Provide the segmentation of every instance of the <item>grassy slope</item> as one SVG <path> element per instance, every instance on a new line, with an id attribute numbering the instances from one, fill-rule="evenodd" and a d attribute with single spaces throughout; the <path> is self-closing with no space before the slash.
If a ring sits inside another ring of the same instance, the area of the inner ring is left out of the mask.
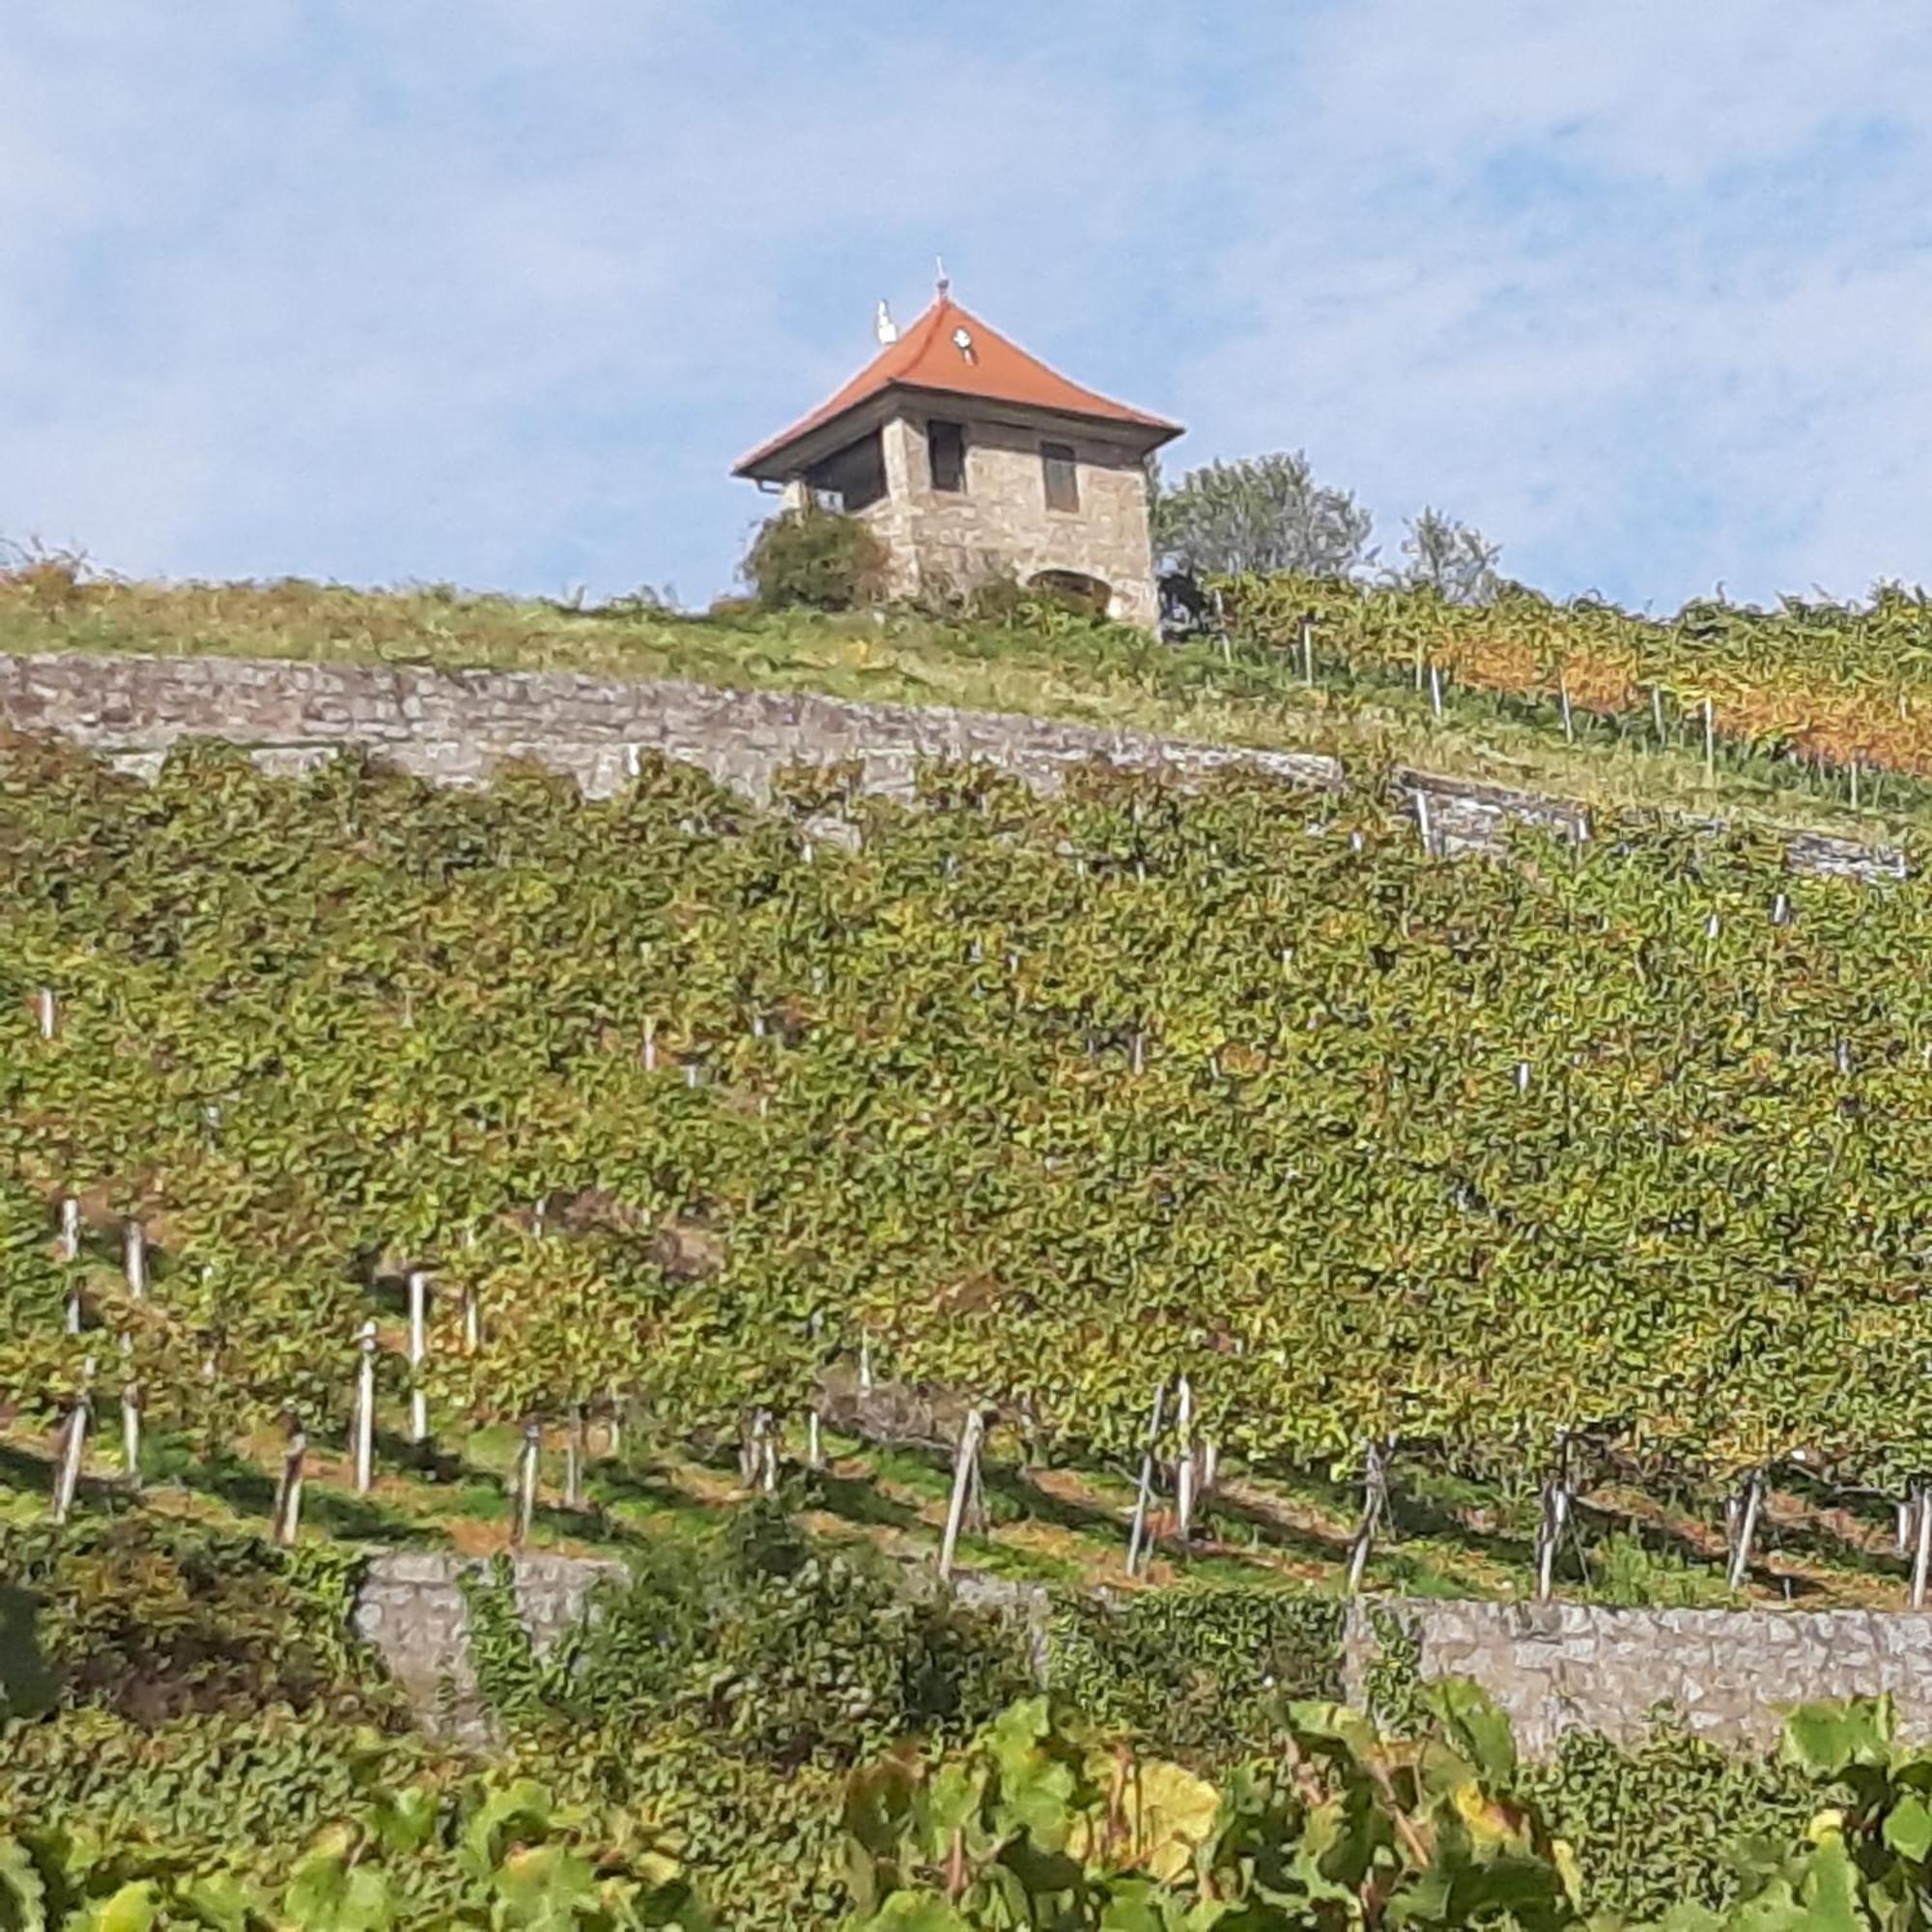
<path id="1" fill-rule="evenodd" d="M 516 1432 L 496 1428 L 416 1452 L 388 1439 L 371 1494 L 355 1495 L 341 1446 L 311 1445 L 303 1535 L 488 1554 L 506 1547 Z M 1190 1551 L 1183 1556 L 1166 1531 L 1147 1581 L 1194 1579 L 1334 1593 L 1342 1588 L 1357 1502 L 1353 1491 L 1310 1472 L 1263 1480 L 1227 1468 Z M 1393 1504 L 1396 1535 L 1378 1544 L 1366 1579 L 1371 1591 L 1504 1599 L 1527 1595 L 1532 1579 L 1535 1499 L 1410 1463 L 1400 1468 Z M 1122 1566 L 1132 1489 L 1121 1471 L 1064 1468 L 1030 1471 L 993 1461 L 984 1471 L 992 1529 L 961 1543 L 965 1566 L 1035 1583 L 1131 1587 Z M 710 1537 L 742 1494 L 732 1454 L 632 1441 L 621 1459 L 592 1453 L 582 1509 L 565 1509 L 551 1467 L 533 1523 L 534 1548 L 622 1557 L 647 1541 Z M 1560 1594 L 1615 1603 L 1718 1606 L 1734 1601 L 1724 1584 L 1724 1547 L 1713 1506 L 1603 1484 L 1578 1499 L 1590 1576 L 1565 1557 Z M 1747 1599 L 1761 1605 L 1896 1607 L 1903 1600 L 1904 1566 L 1891 1549 L 1886 1506 L 1855 1516 L 1830 1498 L 1775 1491 Z M 828 1469 L 812 1479 L 788 1470 L 786 1492 L 810 1526 L 832 1537 L 867 1541 L 902 1562 L 929 1562 L 937 1548 L 951 1482 L 944 1453 L 827 1436 Z M 270 1510 L 278 1448 L 265 1438 L 211 1466 L 185 1442 L 150 1436 L 143 1446 L 144 1486 L 137 1500 L 120 1480 L 117 1446 L 104 1441 L 92 1457 L 80 1502 L 84 1512 L 137 1507 L 264 1531 Z M 51 1483 L 49 1443 L 0 1437 L 0 1521 L 43 1518 Z"/>
<path id="2" fill-rule="evenodd" d="M 1595 743 L 1567 745 L 1552 721 L 1456 689 L 1439 723 L 1423 696 L 1391 677 L 1331 678 L 1310 691 L 1290 663 L 1200 645 L 1173 648 L 1118 629 L 1070 626 L 1055 636 L 891 612 L 849 616 L 743 612 L 686 618 L 639 607 L 579 611 L 554 603 L 467 596 L 445 587 L 375 592 L 305 583 L 167 585 L 109 581 L 72 583 L 58 576 L 0 581 L 0 650 L 234 655 L 578 671 L 618 677 L 676 677 L 724 685 L 820 691 L 854 698 L 951 705 L 1147 728 L 1183 737 L 1331 753 L 1357 769 L 1390 761 L 1577 798 L 1603 808 L 1663 806 L 1883 839 L 1932 827 L 1932 790 L 1894 782 L 1860 813 L 1794 769 L 1725 758 L 1710 776 L 1694 751 L 1659 749 L 1605 731 Z"/>

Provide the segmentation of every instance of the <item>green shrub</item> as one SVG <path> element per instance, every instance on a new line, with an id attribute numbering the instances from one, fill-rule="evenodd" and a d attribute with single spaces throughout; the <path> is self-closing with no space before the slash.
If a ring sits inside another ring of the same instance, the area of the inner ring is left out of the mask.
<path id="1" fill-rule="evenodd" d="M 1820 1801 L 1812 1782 L 1802 1771 L 1770 1755 L 1728 1749 L 1690 1735 L 1679 1719 L 1661 1721 L 1641 1742 L 1626 1748 L 1596 1733 L 1571 1733 L 1560 1740 L 1554 1760 L 1526 1768 L 1523 1789 L 1540 1804 L 1552 1831 L 1573 1846 L 1592 1901 L 1642 1919 L 1661 1917 L 1684 1901 L 1716 1911 L 1730 1906 L 1746 1888 L 1746 1877 L 1730 1851 L 1743 1839 L 1796 1843 Z"/>
<path id="2" fill-rule="evenodd" d="M 1017 1627 L 947 1599 L 913 1599 L 872 1550 L 834 1548 L 803 1534 L 776 1503 L 755 1502 L 738 1511 L 720 1548 L 707 1552 L 669 1550 L 640 1559 L 627 1587 L 604 1593 L 596 1618 L 537 1664 L 482 1596 L 509 1592 L 506 1574 L 472 1596 L 472 1632 L 488 1635 L 490 1655 L 476 1658 L 479 1686 L 506 1718 L 541 1725 L 694 1725 L 724 1752 L 784 1771 L 810 1764 L 842 1770 L 907 1734 L 962 1738 L 1031 1685 L 1030 1662 Z"/>
<path id="3" fill-rule="evenodd" d="M 759 604 L 768 609 L 802 607 L 824 611 L 843 610 L 878 601 L 885 589 L 886 554 L 877 538 L 862 520 L 813 507 L 781 513 L 761 526 L 745 559 L 742 572 L 754 590 Z"/>
<path id="4" fill-rule="evenodd" d="M 1648 1546 L 1637 1533 L 1618 1530 L 1602 1539 L 1591 1551 L 1591 1575 L 1587 1592 L 1588 1600 L 1616 1607 L 1719 1608 L 1734 1599 L 1722 1574 L 1709 1565 L 1699 1565 L 1668 1549 Z"/>
<path id="5" fill-rule="evenodd" d="M 262 1539 L 146 1514 L 82 1520 L 66 1527 L 0 1525 L 0 1576 L 35 1601 L 31 1642 L 68 1705 L 92 1705 L 148 1724 L 194 1713 L 249 1712 L 268 1704 L 380 1717 L 395 1708 L 350 1631 L 351 1604 L 362 1558 L 354 1548 L 316 1545 L 284 1551 Z"/>
<path id="6" fill-rule="evenodd" d="M 1278 1735 L 1285 1699 L 1338 1696 L 1342 1605 L 1335 1600 L 1235 1586 L 1182 1586 L 1137 1595 L 1114 1605 L 1072 1595 L 1054 1605 L 1050 1648 L 1052 1688 L 1101 1722 L 1122 1726 L 1173 1752 L 1192 1758 L 1220 1758 L 1263 1749 Z"/>

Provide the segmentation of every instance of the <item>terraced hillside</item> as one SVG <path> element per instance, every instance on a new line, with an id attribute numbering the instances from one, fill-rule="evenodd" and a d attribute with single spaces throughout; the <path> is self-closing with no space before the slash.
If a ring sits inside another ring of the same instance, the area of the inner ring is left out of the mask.
<path id="1" fill-rule="evenodd" d="M 1045 801 L 985 772 L 928 771 L 923 807 L 847 802 L 861 849 L 827 848 L 802 823 L 838 795 L 838 773 L 802 773 L 767 812 L 669 765 L 601 805 L 532 774 L 481 793 L 441 793 L 349 760 L 292 783 L 207 747 L 178 756 L 150 789 L 48 748 L 11 753 L 0 806 L 4 878 L 4 1384 L 18 1437 L 43 1455 L 87 1395 L 110 1447 L 124 1398 L 143 1432 L 230 1454 L 297 1415 L 322 1450 L 350 1442 L 367 1323 L 383 1412 L 437 1440 L 536 1422 L 553 1446 L 645 1417 L 699 1453 L 751 1435 L 795 1463 L 856 1374 L 929 1387 L 994 1411 L 993 1461 L 1134 1474 L 1157 1386 L 1167 1392 L 1155 1461 L 1198 1478 L 1208 1453 L 1264 1486 L 1358 1478 L 1366 1456 L 1531 1501 L 1540 1486 L 1695 1491 L 1708 1522 L 1728 1487 L 1781 1468 L 1814 1508 L 1850 1509 L 1834 1538 L 1856 1570 L 1872 1560 L 1873 1492 L 1897 1495 L 1926 1463 L 1917 1136 L 1932 1043 L 1921 974 L 1927 888 L 1794 879 L 1753 839 L 1654 827 L 1610 846 L 1525 842 L 1513 864 L 1441 862 L 1374 798 L 1312 796 L 1234 773 L 1190 795 L 1097 773 Z M 1251 1510 L 1259 1541 L 1293 1522 L 1264 1499 Z"/>
<path id="2" fill-rule="evenodd" d="M 1868 611 L 1798 607 L 1773 617 L 1702 606 L 1664 625 L 1588 604 L 1554 606 L 1525 595 L 1473 613 L 1427 597 L 1281 578 L 1228 586 L 1228 634 L 1178 647 L 1046 608 L 1022 608 L 997 622 L 916 611 L 761 612 L 744 604 L 683 616 L 645 597 L 598 606 L 472 595 L 445 586 L 388 592 L 306 583 L 170 585 L 118 581 L 49 559 L 0 574 L 0 650 L 198 654 L 580 671 L 943 704 L 1142 728 L 1185 738 L 1322 753 L 1362 773 L 1395 763 L 1616 808 L 1667 806 L 1888 840 L 1932 824 L 1909 725 L 1927 706 L 1924 612 L 1915 600 L 1893 596 Z M 1715 705 L 1708 743 L 1702 703 Z"/>

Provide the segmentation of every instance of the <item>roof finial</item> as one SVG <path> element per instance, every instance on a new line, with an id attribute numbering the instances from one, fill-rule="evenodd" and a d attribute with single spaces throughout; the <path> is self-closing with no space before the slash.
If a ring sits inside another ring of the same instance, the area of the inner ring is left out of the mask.
<path id="1" fill-rule="evenodd" d="M 946 272 L 943 257 L 935 255 L 936 272 L 936 297 L 943 301 L 950 294 L 951 282 Z"/>
<path id="2" fill-rule="evenodd" d="M 877 304 L 874 326 L 876 339 L 882 345 L 890 345 L 898 339 L 897 327 L 891 315 L 888 301 L 882 298 Z"/>

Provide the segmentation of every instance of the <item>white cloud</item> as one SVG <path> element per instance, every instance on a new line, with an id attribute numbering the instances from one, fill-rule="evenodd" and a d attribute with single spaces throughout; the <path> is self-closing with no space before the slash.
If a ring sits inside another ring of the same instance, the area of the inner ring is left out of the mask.
<path id="1" fill-rule="evenodd" d="M 1668 603 L 1713 585 L 1762 595 L 1814 579 L 1857 590 L 1882 571 L 1932 573 L 1932 547 L 1917 512 L 1932 432 L 1932 352 L 1910 323 L 1932 293 L 1932 260 L 1911 235 L 1923 170 L 1928 29 L 1908 10 L 1884 4 L 1836 10 L 1824 45 L 1809 9 L 1733 4 L 1581 10 L 1495 5 L 1477 14 L 1397 1 L 1327 12 L 1300 68 L 1291 126 L 1272 141 L 1244 128 L 1216 160 L 1245 217 L 1214 264 L 1217 292 L 1246 317 L 1188 363 L 1182 402 L 1212 446 L 1307 443 L 1322 470 L 1362 489 L 1387 526 L 1427 499 L 1475 519 L 1507 543 L 1506 562 L 1559 590 L 1603 586 Z"/>

